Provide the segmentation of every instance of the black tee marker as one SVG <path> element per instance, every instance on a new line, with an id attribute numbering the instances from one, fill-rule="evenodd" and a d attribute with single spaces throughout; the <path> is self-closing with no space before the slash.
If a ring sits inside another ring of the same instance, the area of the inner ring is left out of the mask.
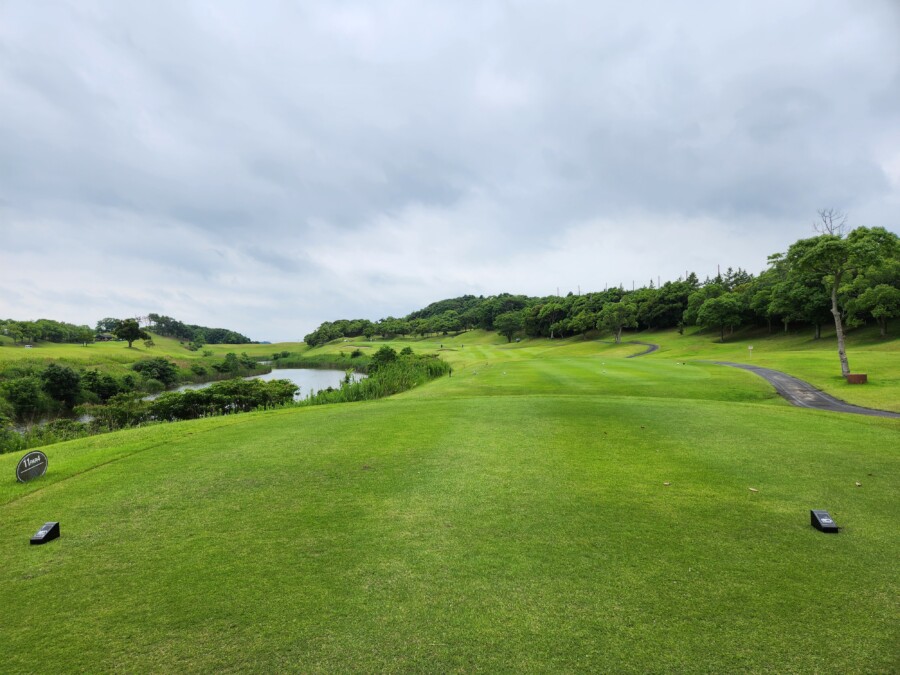
<path id="1" fill-rule="evenodd" d="M 59 537 L 60 533 L 59 522 L 47 522 L 31 537 L 30 542 L 33 545 L 38 545 L 46 543 Z"/>
<path id="2" fill-rule="evenodd" d="M 811 525 L 822 532 L 829 533 L 838 533 L 839 529 L 827 511 L 821 510 L 811 510 L 810 513 L 811 521 Z"/>

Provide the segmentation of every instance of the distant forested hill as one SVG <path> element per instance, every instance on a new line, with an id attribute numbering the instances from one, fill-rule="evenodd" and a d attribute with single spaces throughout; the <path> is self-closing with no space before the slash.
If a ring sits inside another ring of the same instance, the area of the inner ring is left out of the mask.
<path id="1" fill-rule="evenodd" d="M 248 337 L 234 331 L 223 328 L 213 328 L 183 323 L 171 317 L 150 313 L 148 317 L 150 324 L 149 329 L 161 336 L 170 337 L 186 341 L 207 344 L 245 344 L 253 342 Z"/>
<path id="2" fill-rule="evenodd" d="M 740 327 L 765 326 L 770 331 L 798 327 L 809 328 L 815 337 L 838 316 L 849 328 L 871 322 L 878 324 L 882 336 L 887 336 L 889 320 L 900 318 L 900 242 L 897 235 L 882 228 L 858 228 L 847 234 L 831 231 L 829 210 L 822 213 L 827 225 L 819 236 L 798 241 L 785 252 L 769 256 L 767 268 L 756 276 L 738 267 L 701 282 L 694 273 L 656 286 L 651 279 L 649 285 L 627 290 L 621 286 L 577 295 L 534 297 L 504 293 L 485 297 L 469 295 L 438 301 L 400 318 L 388 317 L 373 321 L 363 319 L 327 321 L 303 339 L 313 347 L 341 337 L 403 336 L 454 333 L 474 328 L 497 331 L 511 340 L 516 334 L 531 337 L 565 337 L 599 330 L 619 338 L 624 327 L 641 330 L 697 326 L 719 332 L 723 341 L 728 333 Z"/>

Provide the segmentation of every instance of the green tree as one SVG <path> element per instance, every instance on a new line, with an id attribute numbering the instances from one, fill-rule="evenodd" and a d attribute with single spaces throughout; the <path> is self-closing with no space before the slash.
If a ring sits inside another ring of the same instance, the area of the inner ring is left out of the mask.
<path id="1" fill-rule="evenodd" d="M 120 392 L 121 388 L 116 380 L 110 374 L 103 374 L 96 370 L 89 370 L 81 372 L 81 384 L 82 390 L 90 392 L 101 402 L 105 402 Z"/>
<path id="2" fill-rule="evenodd" d="M 857 325 L 864 323 L 868 317 L 874 318 L 879 326 L 882 337 L 886 337 L 888 320 L 899 316 L 895 306 L 895 299 L 900 292 L 900 250 L 897 256 L 880 261 L 877 265 L 868 268 L 856 276 L 851 284 L 844 286 L 841 290 L 841 299 L 847 310 L 848 324 Z"/>
<path id="3" fill-rule="evenodd" d="M 830 296 L 831 312 L 835 325 L 842 376 L 846 378 L 850 371 L 846 350 L 843 320 L 843 309 L 839 301 L 839 292 L 843 283 L 850 281 L 853 275 L 868 267 L 877 265 L 879 261 L 895 257 L 899 245 L 897 236 L 880 227 L 871 228 L 859 227 L 844 236 L 840 223 L 834 224 L 841 214 L 824 209 L 820 214 L 825 232 L 818 236 L 797 241 L 789 249 L 786 257 L 792 269 L 816 275 L 821 281 Z"/>
<path id="4" fill-rule="evenodd" d="M 81 383 L 79 374 L 71 368 L 52 363 L 41 373 L 42 388 L 50 397 L 65 404 L 69 408 L 73 407 L 81 391 Z"/>
<path id="5" fill-rule="evenodd" d="M 233 375 L 237 375 L 241 368 L 242 362 L 235 353 L 228 353 L 222 362 L 218 363 L 212 364 L 213 369 L 221 373 L 230 373 Z"/>
<path id="6" fill-rule="evenodd" d="M 720 296 L 706 300 L 700 308 L 697 315 L 697 324 L 704 328 L 719 328 L 721 337 L 721 342 L 725 342 L 725 328 L 732 329 L 740 324 L 743 317 L 744 308 L 740 296 L 733 292 L 728 292 Z"/>
<path id="7" fill-rule="evenodd" d="M 376 372 L 381 368 L 394 361 L 397 359 L 397 354 L 394 349 L 387 345 L 383 345 L 372 357 L 369 368 L 372 373 Z"/>
<path id="8" fill-rule="evenodd" d="M 119 338 L 127 341 L 130 349 L 134 341 L 139 339 L 144 340 L 149 340 L 153 338 L 145 331 L 141 329 L 138 323 L 135 319 L 127 319 L 120 322 L 113 333 Z"/>
<path id="9" fill-rule="evenodd" d="M 139 373 L 147 380 L 157 380 L 167 387 L 174 385 L 179 381 L 179 370 L 176 364 L 162 357 L 150 359 L 144 359 L 132 365 L 132 370 Z M 236 361 L 237 357 L 233 354 L 228 354 Z"/>
<path id="10" fill-rule="evenodd" d="M 522 330 L 524 323 L 523 316 L 521 311 L 505 312 L 497 316 L 493 317 L 493 326 L 498 333 L 506 337 L 510 343 L 516 333 Z"/>
<path id="11" fill-rule="evenodd" d="M 719 296 L 727 291 L 722 284 L 713 282 L 714 283 L 706 283 L 701 287 L 691 292 L 688 297 L 687 306 L 683 314 L 683 322 L 687 325 L 696 325 L 698 322 L 697 318 L 701 306 L 708 300 Z"/>
<path id="12" fill-rule="evenodd" d="M 114 333 L 122 320 L 110 317 L 106 317 L 98 321 L 96 325 L 96 331 L 99 333 Z"/>
<path id="13" fill-rule="evenodd" d="M 818 279 L 807 274 L 792 272 L 782 281 L 773 286 L 770 308 L 772 312 L 782 317 L 787 333 L 787 326 L 789 321 L 798 321 L 810 324 L 814 327 L 814 339 L 820 339 L 822 325 L 828 321 L 831 315 L 829 309 L 830 301 L 827 293 Z"/>
<path id="14" fill-rule="evenodd" d="M 22 419 L 36 418 L 48 409 L 42 394 L 41 382 L 37 377 L 29 377 L 16 378 L 5 382 L 3 386 L 5 397 L 12 406 L 17 418 Z"/>
<path id="15" fill-rule="evenodd" d="M 587 339 L 587 333 L 596 326 L 597 321 L 599 318 L 599 313 L 590 311 L 587 309 L 583 309 L 569 320 L 569 327 L 571 331 L 581 333 L 584 338 Z"/>
<path id="16" fill-rule="evenodd" d="M 620 343 L 622 330 L 627 327 L 637 327 L 637 308 L 631 303 L 625 300 L 622 300 L 618 302 L 608 303 L 604 305 L 599 314 L 597 325 L 598 329 L 612 331 L 615 337 L 615 342 Z"/>
<path id="17" fill-rule="evenodd" d="M 95 338 L 95 332 L 87 326 L 79 326 L 75 334 L 75 339 L 84 345 L 94 342 Z"/>
<path id="18" fill-rule="evenodd" d="M 855 313 L 860 312 L 867 312 L 875 319 L 879 327 L 881 337 L 886 337 L 888 320 L 900 316 L 900 290 L 896 286 L 885 284 L 880 284 L 866 290 L 857 298 L 853 301 L 850 311 Z"/>
<path id="19" fill-rule="evenodd" d="M 773 319 L 778 315 L 772 303 L 774 294 L 774 289 L 779 279 L 779 272 L 773 268 L 762 273 L 755 281 L 748 294 L 748 306 L 757 319 L 765 320 L 770 334 L 773 330 L 772 325 Z"/>

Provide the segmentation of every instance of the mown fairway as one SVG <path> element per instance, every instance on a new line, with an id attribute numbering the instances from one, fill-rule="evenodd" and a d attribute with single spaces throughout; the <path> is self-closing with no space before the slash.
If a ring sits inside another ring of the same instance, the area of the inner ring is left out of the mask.
<path id="1" fill-rule="evenodd" d="M 898 670 L 900 421 L 790 408 L 764 381 L 742 371 L 700 363 L 700 359 L 737 358 L 745 343 L 721 350 L 705 340 L 668 334 L 654 338 L 664 349 L 644 358 L 624 359 L 641 347 L 580 341 L 532 341 L 509 345 L 495 336 L 469 333 L 441 343 L 455 370 L 451 376 L 388 400 L 254 414 L 145 428 L 43 448 L 51 459 L 48 476 L 25 486 L 13 483 L 15 457 L 0 456 L 0 647 L 4 671 L 356 671 L 887 672 Z M 834 353 L 771 340 L 765 364 L 763 342 L 755 341 L 754 362 L 812 379 L 803 369 L 827 379 L 826 361 L 836 370 Z M 859 346 L 878 367 L 882 384 L 836 395 L 871 397 L 880 408 L 899 409 L 896 341 Z M 844 531 L 824 536 L 809 526 L 810 508 L 827 508 Z M 33 548 L 27 538 L 46 520 L 61 521 L 62 539 Z M 410 342 L 415 350 L 441 349 L 439 342 Z M 347 350 L 352 341 L 325 348 Z"/>

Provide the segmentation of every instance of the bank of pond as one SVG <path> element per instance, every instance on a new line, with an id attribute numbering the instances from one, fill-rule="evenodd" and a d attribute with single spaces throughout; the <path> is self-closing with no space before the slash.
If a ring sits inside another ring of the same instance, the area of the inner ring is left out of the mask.
<path id="1" fill-rule="evenodd" d="M 286 380 L 296 385 L 294 400 L 299 401 L 306 395 L 329 389 L 339 388 L 348 376 L 355 382 L 366 377 L 365 373 L 355 371 L 351 369 L 344 370 L 309 368 L 284 368 L 280 367 L 262 374 L 249 376 L 242 378 L 249 380 L 260 380 L 266 382 L 277 380 Z M 213 386 L 217 382 L 200 382 L 180 385 L 171 391 L 178 393 L 194 390 L 200 390 Z M 161 392 L 145 396 L 143 400 L 154 400 L 166 393 L 173 392 Z"/>
<path id="2" fill-rule="evenodd" d="M 404 391 L 449 372 L 449 365 L 434 355 L 415 355 L 409 347 L 398 353 L 385 345 L 371 357 L 361 360 L 331 356 L 326 359 L 316 358 L 286 362 L 291 368 L 277 369 L 251 377 L 236 377 L 222 381 L 183 385 L 177 389 L 149 396 L 144 392 L 125 392 L 112 395 L 104 403 L 90 403 L 73 407 L 70 411 L 74 418 L 60 418 L 19 431 L 7 426 L 0 430 L 0 453 L 24 450 L 66 440 L 138 426 L 277 408 L 372 400 Z M 336 370 L 338 365 L 344 365 L 346 369 Z"/>

